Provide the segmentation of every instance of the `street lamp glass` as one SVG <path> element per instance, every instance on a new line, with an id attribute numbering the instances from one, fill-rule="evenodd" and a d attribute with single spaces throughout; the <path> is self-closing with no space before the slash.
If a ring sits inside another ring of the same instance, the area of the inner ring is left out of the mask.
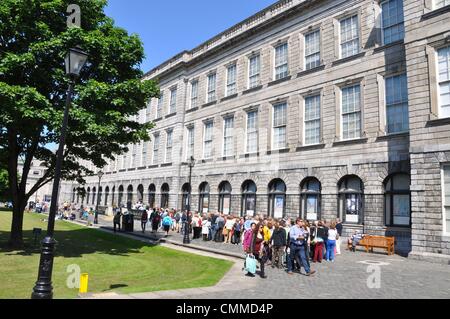
<path id="1" fill-rule="evenodd" d="M 82 51 L 78 48 L 71 48 L 66 56 L 65 61 L 66 71 L 66 75 L 79 76 L 81 69 L 83 68 L 87 61 L 88 57 L 87 53 L 86 53 Z"/>
<path id="2" fill-rule="evenodd" d="M 101 179 L 103 176 L 104 175 L 103 171 L 99 171 L 97 174 L 97 176 Z"/>
<path id="3" fill-rule="evenodd" d="M 193 156 L 191 156 L 189 162 L 189 167 L 194 167 L 195 165 L 195 160 Z"/>

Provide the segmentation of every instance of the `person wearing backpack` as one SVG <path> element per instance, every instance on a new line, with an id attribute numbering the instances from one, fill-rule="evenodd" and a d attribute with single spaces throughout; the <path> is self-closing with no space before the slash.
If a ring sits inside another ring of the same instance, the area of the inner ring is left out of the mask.
<path id="1" fill-rule="evenodd" d="M 154 210 L 150 217 L 151 222 L 152 226 L 152 231 L 154 234 L 158 230 L 161 219 L 161 217 L 158 211 L 156 210 Z"/>
<path id="2" fill-rule="evenodd" d="M 176 229 L 177 233 L 180 233 L 180 228 L 181 214 L 178 210 L 175 214 L 174 218 L 175 218 L 176 225 Z"/>
<path id="3" fill-rule="evenodd" d="M 168 215 L 166 215 L 163 220 L 162 223 L 163 228 L 166 233 L 166 238 L 169 234 L 170 228 L 172 224 L 172 218 Z"/>

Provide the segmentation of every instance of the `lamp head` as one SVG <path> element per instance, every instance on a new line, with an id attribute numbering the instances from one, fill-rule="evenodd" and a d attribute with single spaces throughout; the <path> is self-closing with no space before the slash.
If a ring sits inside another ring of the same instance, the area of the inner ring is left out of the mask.
<path id="1" fill-rule="evenodd" d="M 66 74 L 70 76 L 78 77 L 80 73 L 80 72 L 86 63 L 88 58 L 88 55 L 79 48 L 71 48 L 67 54 L 65 60 Z"/>

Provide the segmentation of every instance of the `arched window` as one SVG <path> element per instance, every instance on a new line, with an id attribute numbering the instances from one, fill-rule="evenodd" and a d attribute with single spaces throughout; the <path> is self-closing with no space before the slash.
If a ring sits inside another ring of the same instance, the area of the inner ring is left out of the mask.
<path id="1" fill-rule="evenodd" d="M 127 208 L 130 209 L 132 208 L 133 196 L 133 186 L 131 185 L 129 185 L 127 189 Z"/>
<path id="2" fill-rule="evenodd" d="M 223 181 L 219 186 L 219 212 L 221 212 L 227 215 L 229 215 L 231 211 L 231 196 L 232 188 L 230 183 L 226 181 Z"/>
<path id="3" fill-rule="evenodd" d="M 138 202 L 141 202 L 142 204 L 143 200 L 144 192 L 144 188 L 142 184 L 140 184 L 137 189 L 137 198 Z"/>
<path id="4" fill-rule="evenodd" d="M 274 179 L 269 185 L 269 207 L 268 212 L 269 210 L 269 216 L 276 218 L 283 218 L 285 214 L 286 204 L 286 186 L 283 181 L 279 179 Z"/>
<path id="5" fill-rule="evenodd" d="M 96 203 L 97 190 L 95 186 L 92 190 L 92 205 L 95 205 Z"/>
<path id="6" fill-rule="evenodd" d="M 97 204 L 98 201 L 99 204 L 100 205 L 101 205 L 103 192 L 103 189 L 100 185 L 98 193 L 98 200 L 95 204 Z"/>
<path id="7" fill-rule="evenodd" d="M 156 191 L 156 186 L 153 184 L 152 183 L 149 187 L 148 192 L 148 201 L 150 208 L 154 208 L 155 207 Z"/>
<path id="8" fill-rule="evenodd" d="M 342 178 L 338 185 L 339 193 L 339 218 L 346 223 L 363 224 L 364 191 L 364 186 L 362 180 L 356 176 L 353 175 Z"/>
<path id="9" fill-rule="evenodd" d="M 241 216 L 249 216 L 253 217 L 255 215 L 256 209 L 256 197 L 257 189 L 256 185 L 253 181 L 249 180 L 245 182 L 244 182 L 242 186 L 242 203 Z"/>
<path id="10" fill-rule="evenodd" d="M 115 199 L 116 197 L 116 190 L 115 186 L 113 186 L 112 191 L 112 204 L 113 206 L 116 205 Z"/>
<path id="11" fill-rule="evenodd" d="M 108 185 L 105 189 L 105 198 L 104 205 L 107 206 L 108 206 L 108 199 L 110 190 Z"/>
<path id="12" fill-rule="evenodd" d="M 385 189 L 385 220 L 386 226 L 392 226 L 411 227 L 411 200 L 410 185 L 411 183 L 409 174 L 395 174 L 387 178 L 384 183 Z"/>
<path id="13" fill-rule="evenodd" d="M 123 204 L 123 197 L 124 189 L 123 185 L 120 185 L 118 191 L 118 205 L 121 207 Z"/>
<path id="14" fill-rule="evenodd" d="M 189 183 L 187 183 L 183 185 L 182 190 L 182 210 L 186 211 L 189 210 L 190 199 L 189 198 L 190 191 L 190 187 Z"/>
<path id="15" fill-rule="evenodd" d="M 76 192 L 77 194 L 76 188 L 73 189 L 72 198 L 72 203 L 74 203 L 76 198 Z"/>
<path id="16" fill-rule="evenodd" d="M 321 219 L 321 183 L 315 178 L 310 177 L 304 180 L 301 185 L 301 217 L 309 221 L 316 221 Z"/>
<path id="17" fill-rule="evenodd" d="M 201 184 L 199 188 L 199 212 L 206 213 L 208 213 L 209 209 L 210 189 L 209 183 L 205 182 Z"/>
<path id="18" fill-rule="evenodd" d="M 161 188 L 161 208 L 168 208 L 169 206 L 169 195 L 170 189 L 168 184 L 166 183 L 164 183 Z"/>
<path id="19" fill-rule="evenodd" d="M 82 205 L 84 205 L 86 196 L 87 193 L 85 188 L 80 189 L 82 190 L 81 196 L 82 198 Z"/>
<path id="20" fill-rule="evenodd" d="M 87 189 L 86 204 L 87 205 L 89 205 L 90 201 L 90 194 L 91 190 L 89 186 Z"/>

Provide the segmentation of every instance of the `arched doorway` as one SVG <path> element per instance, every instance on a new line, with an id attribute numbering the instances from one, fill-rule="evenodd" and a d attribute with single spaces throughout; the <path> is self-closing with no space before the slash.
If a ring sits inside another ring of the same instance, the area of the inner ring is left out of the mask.
<path id="1" fill-rule="evenodd" d="M 131 185 L 129 185 L 127 189 L 127 208 L 130 209 L 132 208 L 133 198 L 133 186 Z"/>
<path id="2" fill-rule="evenodd" d="M 150 209 L 155 207 L 156 191 L 156 186 L 153 184 L 151 184 L 148 189 L 148 201 Z"/>
<path id="3" fill-rule="evenodd" d="M 321 184 L 319 180 L 313 177 L 309 177 L 304 180 L 300 185 L 301 191 L 301 201 L 300 205 L 301 211 L 301 217 L 309 221 L 316 221 L 321 219 Z"/>
<path id="4" fill-rule="evenodd" d="M 274 218 L 282 218 L 285 216 L 286 206 L 286 184 L 280 179 L 275 179 L 270 183 L 268 187 L 269 191 L 269 200 L 268 204 L 269 206 L 268 211 L 270 216 Z"/>
<path id="5" fill-rule="evenodd" d="M 166 183 L 164 183 L 161 188 L 161 208 L 165 208 L 164 209 L 169 207 L 169 195 L 170 189 L 168 184 Z"/>
<path id="6" fill-rule="evenodd" d="M 363 224 L 364 190 L 364 186 L 362 180 L 358 176 L 354 175 L 349 175 L 342 178 L 338 184 L 339 198 L 339 218 L 346 223 L 359 224 Z"/>
<path id="7" fill-rule="evenodd" d="M 92 203 L 90 204 L 94 205 L 96 204 L 97 190 L 95 186 L 92 190 Z"/>
<path id="8" fill-rule="evenodd" d="M 110 190 L 108 185 L 105 189 L 105 197 L 104 206 L 108 206 L 108 202 L 109 194 Z"/>
<path id="9" fill-rule="evenodd" d="M 182 188 L 182 210 L 187 211 L 189 208 L 189 201 L 190 187 L 189 183 L 185 183 Z"/>
<path id="10" fill-rule="evenodd" d="M 141 184 L 140 184 L 137 189 L 137 200 L 139 203 L 143 203 L 144 190 L 144 186 Z"/>
<path id="11" fill-rule="evenodd" d="M 242 201 L 241 216 L 249 216 L 253 217 L 255 215 L 256 209 L 256 197 L 257 189 L 256 185 L 253 181 L 249 180 L 245 182 L 244 182 L 242 186 Z"/>
<path id="12" fill-rule="evenodd" d="M 123 204 L 123 197 L 124 189 L 123 185 L 120 185 L 118 191 L 118 204 L 121 208 Z"/>
<path id="13" fill-rule="evenodd" d="M 208 183 L 206 182 L 204 182 L 200 185 L 199 190 L 199 212 L 202 213 L 208 213 L 209 211 L 210 190 L 210 187 Z"/>
<path id="14" fill-rule="evenodd" d="M 229 215 L 231 212 L 231 195 L 232 189 L 231 184 L 227 181 L 223 181 L 219 186 L 219 212 L 223 212 L 224 214 Z"/>

